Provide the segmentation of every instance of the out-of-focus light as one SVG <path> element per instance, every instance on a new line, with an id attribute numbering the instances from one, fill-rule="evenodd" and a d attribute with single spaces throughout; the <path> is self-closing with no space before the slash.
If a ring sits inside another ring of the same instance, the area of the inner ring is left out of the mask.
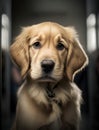
<path id="1" fill-rule="evenodd" d="M 97 47 L 96 42 L 96 27 L 95 29 L 96 25 L 96 18 L 95 14 L 90 14 L 87 19 L 87 48 L 89 52 L 95 51 Z"/>
<path id="2" fill-rule="evenodd" d="M 90 26 L 94 26 L 96 23 L 96 19 L 95 14 L 90 14 L 87 19 L 87 25 Z"/>
<path id="3" fill-rule="evenodd" d="M 2 14 L 1 21 L 2 26 L 0 27 L 2 27 L 1 32 L 1 45 L 2 49 L 7 50 L 8 49 L 9 39 L 9 19 L 7 15 L 6 14 Z"/>

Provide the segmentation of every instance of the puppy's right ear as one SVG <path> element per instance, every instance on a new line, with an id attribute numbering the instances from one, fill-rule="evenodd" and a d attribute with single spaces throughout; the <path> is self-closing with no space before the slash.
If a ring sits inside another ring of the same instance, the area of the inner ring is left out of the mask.
<path id="1" fill-rule="evenodd" d="M 21 34 L 17 37 L 15 41 L 10 47 L 10 51 L 11 57 L 15 64 L 20 68 L 21 72 L 21 76 L 24 77 L 28 70 L 29 66 L 29 50 L 28 39 L 29 27 L 25 28 L 24 28 Z"/>

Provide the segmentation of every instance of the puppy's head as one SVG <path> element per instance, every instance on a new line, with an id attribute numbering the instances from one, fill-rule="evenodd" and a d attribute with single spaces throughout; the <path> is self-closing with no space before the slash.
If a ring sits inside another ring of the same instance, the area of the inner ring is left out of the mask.
<path id="1" fill-rule="evenodd" d="M 72 81 L 75 74 L 79 71 L 87 64 L 88 60 L 88 59 L 84 51 L 77 38 L 77 37 L 76 33 L 74 29 L 70 27 L 64 27 L 58 24 L 49 22 L 44 22 L 46 23 L 43 23 L 31 26 L 23 29 L 22 33 L 17 37 L 14 43 L 14 44 L 11 45 L 10 50 L 12 58 L 15 63 L 20 68 L 22 77 L 26 76 L 26 74 L 30 75 L 30 77 L 34 80 L 45 82 L 49 82 L 58 81 L 62 79 L 65 76 L 70 80 Z"/>

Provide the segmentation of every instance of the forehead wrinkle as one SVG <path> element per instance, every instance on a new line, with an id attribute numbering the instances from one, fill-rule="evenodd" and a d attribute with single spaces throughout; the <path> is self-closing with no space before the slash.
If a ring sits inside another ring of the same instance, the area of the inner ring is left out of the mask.
<path id="1" fill-rule="evenodd" d="M 51 27 L 52 29 L 50 22 L 49 25 L 49 30 L 48 39 L 47 43 L 48 41 L 48 48 L 49 48 L 51 41 Z"/>
<path id="2" fill-rule="evenodd" d="M 52 40 L 54 42 L 56 37 L 60 36 L 61 38 L 61 33 L 57 26 L 56 26 L 51 23 L 50 22 L 49 31 L 49 40 L 48 38 L 49 42 L 48 47 L 52 44 Z"/>
<path id="3" fill-rule="evenodd" d="M 40 34 L 43 40 L 43 38 L 44 38 L 45 42 L 50 43 L 51 35 L 51 25 L 49 24 L 48 26 L 48 24 L 40 28 Z M 42 37 L 43 35 L 44 37 Z"/>
<path id="4" fill-rule="evenodd" d="M 52 32 L 52 27 L 50 23 L 48 24 L 50 25 L 45 25 L 42 30 L 42 27 L 40 33 L 41 37 L 44 36 L 45 36 L 44 41 L 48 48 L 50 47 L 53 36 L 53 32 L 52 34 L 53 30 Z"/>
<path id="5" fill-rule="evenodd" d="M 54 42 L 54 38 L 58 35 L 60 34 L 62 37 L 62 34 L 63 28 L 62 28 L 59 26 L 55 24 L 49 22 L 46 24 L 42 24 L 45 26 L 41 26 L 43 25 L 41 24 L 37 26 L 36 27 L 36 34 L 40 34 L 39 37 L 40 35 L 41 39 L 44 39 L 44 42 L 47 43 L 48 48 L 52 43 L 53 40 Z M 42 36 L 43 36 L 43 37 L 42 38 Z"/>

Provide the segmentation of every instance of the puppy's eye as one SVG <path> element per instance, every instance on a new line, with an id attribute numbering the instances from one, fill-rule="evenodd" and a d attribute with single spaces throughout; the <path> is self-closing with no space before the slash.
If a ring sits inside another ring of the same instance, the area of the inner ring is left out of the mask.
<path id="1" fill-rule="evenodd" d="M 36 42 L 32 45 L 35 49 L 39 49 L 41 47 L 41 43 L 40 42 Z"/>
<path id="2" fill-rule="evenodd" d="M 56 47 L 58 51 L 59 50 L 62 50 L 66 47 L 60 42 L 59 42 Z"/>

